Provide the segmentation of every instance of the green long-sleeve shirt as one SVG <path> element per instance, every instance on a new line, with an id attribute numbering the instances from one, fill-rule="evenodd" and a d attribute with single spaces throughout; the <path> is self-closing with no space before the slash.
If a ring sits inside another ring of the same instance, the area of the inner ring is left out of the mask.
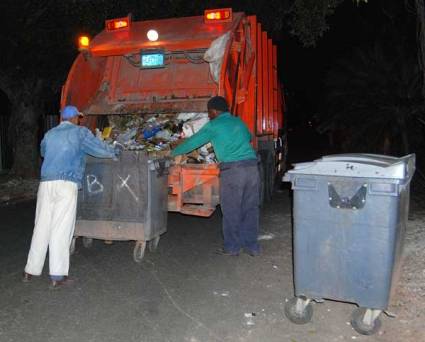
<path id="1" fill-rule="evenodd" d="M 195 134 L 186 140 L 172 151 L 172 156 L 185 154 L 209 142 L 213 145 L 216 156 L 219 162 L 229 162 L 253 159 L 256 159 L 256 154 L 250 143 L 251 137 L 247 127 L 240 118 L 233 116 L 228 112 L 223 112 L 217 117 L 206 124 Z"/>

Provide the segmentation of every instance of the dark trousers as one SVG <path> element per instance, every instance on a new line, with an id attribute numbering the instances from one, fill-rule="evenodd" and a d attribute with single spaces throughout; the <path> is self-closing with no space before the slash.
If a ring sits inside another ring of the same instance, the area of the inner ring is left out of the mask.
<path id="1" fill-rule="evenodd" d="M 242 248 L 255 252 L 259 251 L 258 237 L 259 225 L 259 197 L 260 183 L 258 166 L 256 160 L 247 160 L 243 161 L 224 163 L 220 164 L 220 202 L 223 215 L 223 225 L 224 249 L 229 252 L 238 252 Z"/>

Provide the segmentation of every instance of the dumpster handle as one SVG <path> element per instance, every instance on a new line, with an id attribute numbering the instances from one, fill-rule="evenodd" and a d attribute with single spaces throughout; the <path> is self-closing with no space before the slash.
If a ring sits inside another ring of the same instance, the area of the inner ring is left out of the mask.
<path id="1" fill-rule="evenodd" d="M 157 159 L 153 162 L 156 172 L 157 170 L 157 177 L 161 177 L 164 175 L 168 175 L 169 164 L 170 164 L 168 160 L 164 159 Z"/>
<path id="2" fill-rule="evenodd" d="M 346 197 L 341 197 L 337 192 L 334 186 L 330 183 L 328 183 L 328 196 L 329 204 L 332 208 L 341 209 L 349 209 L 356 210 L 361 209 L 365 206 L 366 202 L 367 186 L 366 184 L 362 185 L 357 191 L 355 195 L 350 198 Z"/>
<path id="3" fill-rule="evenodd" d="M 317 190 L 318 188 L 317 180 L 313 178 L 301 177 L 295 177 L 295 178 L 292 184 L 292 189 L 295 190 Z"/>

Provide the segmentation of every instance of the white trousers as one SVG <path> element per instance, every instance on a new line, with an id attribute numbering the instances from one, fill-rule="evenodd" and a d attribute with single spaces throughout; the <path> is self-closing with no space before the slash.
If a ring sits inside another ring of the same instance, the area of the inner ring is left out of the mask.
<path id="1" fill-rule="evenodd" d="M 78 188 L 76 183 L 68 181 L 58 180 L 41 182 L 40 183 L 37 196 L 37 201 L 35 223 L 30 250 L 28 256 L 25 272 L 34 275 L 40 275 L 42 271 L 48 249 L 49 247 L 49 271 L 50 275 L 61 276 L 67 276 L 69 269 L 70 248 L 75 226 Z"/>

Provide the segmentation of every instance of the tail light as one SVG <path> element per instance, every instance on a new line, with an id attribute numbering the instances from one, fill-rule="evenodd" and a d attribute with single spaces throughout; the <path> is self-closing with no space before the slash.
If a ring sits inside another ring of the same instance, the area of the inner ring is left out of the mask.
<path id="1" fill-rule="evenodd" d="M 205 23 L 224 22 L 228 22 L 232 21 L 232 9 L 230 8 L 226 8 L 222 9 L 204 10 L 204 19 Z"/>
<path id="2" fill-rule="evenodd" d="M 127 30 L 130 28 L 131 22 L 131 16 L 130 14 L 126 17 L 113 19 L 107 20 L 105 22 L 105 26 L 107 31 Z"/>
<path id="3" fill-rule="evenodd" d="M 85 50 L 89 49 L 90 39 L 88 36 L 80 36 L 78 39 L 78 46 L 80 51 Z"/>

